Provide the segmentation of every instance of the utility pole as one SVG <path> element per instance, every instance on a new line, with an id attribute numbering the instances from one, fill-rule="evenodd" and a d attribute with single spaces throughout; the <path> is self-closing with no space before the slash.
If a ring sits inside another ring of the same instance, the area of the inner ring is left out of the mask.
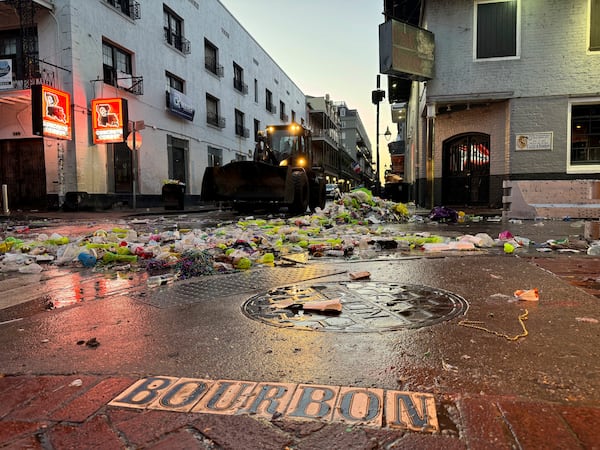
<path id="1" fill-rule="evenodd" d="M 380 76 L 381 75 L 377 74 L 376 79 L 376 90 L 372 91 L 372 103 L 376 105 L 376 189 L 376 195 L 381 195 L 380 170 L 380 162 L 379 139 L 379 123 L 380 105 L 381 101 L 385 98 L 385 91 L 380 89 Z"/>

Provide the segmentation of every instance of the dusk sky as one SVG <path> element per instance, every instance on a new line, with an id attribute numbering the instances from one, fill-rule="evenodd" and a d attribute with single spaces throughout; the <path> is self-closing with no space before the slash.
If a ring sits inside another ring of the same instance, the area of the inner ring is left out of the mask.
<path id="1" fill-rule="evenodd" d="M 376 87 L 376 78 L 379 68 L 378 26 L 383 22 L 383 0 L 228 0 L 219 0 L 223 4 L 306 95 L 317 96 L 329 95 L 333 101 L 344 101 L 350 109 L 357 109 L 370 138 L 373 154 L 373 162 L 376 163 L 376 108 L 371 101 L 371 93 Z M 390 106 L 386 99 L 380 105 L 380 135 L 389 127 L 393 134 L 392 139 L 396 138 L 395 127 L 390 118 Z M 385 138 L 380 136 L 380 170 L 382 174 L 390 159 Z M 381 75 L 381 88 L 387 92 L 387 76 Z"/>

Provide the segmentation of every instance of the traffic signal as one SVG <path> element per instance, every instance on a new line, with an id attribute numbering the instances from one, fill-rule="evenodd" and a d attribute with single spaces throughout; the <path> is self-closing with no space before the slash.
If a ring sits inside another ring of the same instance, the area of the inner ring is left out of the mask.
<path id="1" fill-rule="evenodd" d="M 377 90 L 372 91 L 372 102 L 373 104 L 377 104 L 381 102 L 385 97 L 385 91 L 379 89 Z"/>

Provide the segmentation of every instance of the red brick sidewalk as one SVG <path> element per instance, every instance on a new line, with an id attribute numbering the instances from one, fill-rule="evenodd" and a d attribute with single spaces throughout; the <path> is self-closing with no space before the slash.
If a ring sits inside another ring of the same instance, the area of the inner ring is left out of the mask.
<path id="1" fill-rule="evenodd" d="M 67 376 L 0 376 L 0 448 L 21 449 L 65 449 L 69 448 L 136 449 L 309 449 L 342 448 L 347 449 L 428 448 L 432 449 L 487 448 L 500 449 L 577 448 L 600 449 L 600 408 L 574 406 L 508 397 L 449 395 L 437 399 L 441 432 L 435 435 L 382 428 L 352 427 L 343 424 L 314 421 L 295 422 L 278 419 L 268 421 L 245 415 L 232 416 L 205 414 L 189 414 L 151 410 L 139 410 L 111 407 L 106 404 L 138 379 L 130 377 L 84 376 L 71 375 Z M 81 386 L 71 384 L 76 380 L 81 380 Z"/>

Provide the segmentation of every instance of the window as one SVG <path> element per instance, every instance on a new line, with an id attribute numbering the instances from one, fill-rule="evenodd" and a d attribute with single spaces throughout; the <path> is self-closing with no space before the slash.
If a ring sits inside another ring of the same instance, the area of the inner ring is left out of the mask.
<path id="1" fill-rule="evenodd" d="M 123 13 L 133 19 L 140 19 L 141 16 L 139 3 L 134 1 L 128 0 L 106 0 L 107 3 Z"/>
<path id="2" fill-rule="evenodd" d="M 590 0 L 590 40 L 589 51 L 600 51 L 600 0 Z"/>
<path id="3" fill-rule="evenodd" d="M 131 54 L 107 42 L 103 41 L 103 71 L 104 83 L 115 86 L 120 85 L 121 78 L 127 78 L 127 75 L 132 75 L 132 59 Z"/>
<path id="4" fill-rule="evenodd" d="M 244 137 L 249 137 L 249 130 L 245 128 L 245 114 L 242 112 L 236 109 L 235 112 L 235 133 L 237 136 Z"/>
<path id="5" fill-rule="evenodd" d="M 206 94 L 207 123 L 216 127 L 223 128 L 225 127 L 225 118 L 220 117 L 220 110 L 219 99 L 209 94 Z"/>
<path id="6" fill-rule="evenodd" d="M 571 164 L 580 166 L 583 165 L 596 165 L 600 164 L 600 104 L 583 104 L 581 105 L 572 105 L 571 112 Z"/>
<path id="7" fill-rule="evenodd" d="M 244 94 L 248 94 L 248 86 L 244 82 L 244 72 L 243 68 L 234 62 L 233 65 L 233 70 L 234 74 L 233 83 L 235 89 Z"/>
<path id="8" fill-rule="evenodd" d="M 475 51 L 476 59 L 480 59 L 514 57 L 518 57 L 518 0 L 509 0 L 491 1 L 478 0 L 475 9 L 475 29 L 476 37 L 475 44 L 476 46 Z"/>
<path id="9" fill-rule="evenodd" d="M 210 72 L 221 77 L 223 76 L 223 67 L 218 64 L 218 48 L 209 41 L 205 39 L 204 47 L 205 51 L 205 68 Z"/>
<path id="10" fill-rule="evenodd" d="M 30 28 L 25 31 L 32 39 L 30 43 L 29 53 L 32 58 L 30 61 L 31 66 L 27 67 L 27 63 L 22 52 L 27 49 L 22 49 L 22 36 L 20 30 L 9 30 L 0 32 L 0 59 L 8 59 L 12 60 L 13 76 L 18 80 L 28 79 L 27 73 L 38 73 L 38 40 L 36 28 Z"/>
<path id="11" fill-rule="evenodd" d="M 163 10 L 164 22 L 164 28 L 165 42 L 185 54 L 190 54 L 190 42 L 183 37 L 183 20 L 168 8 L 165 5 Z"/>
<path id="12" fill-rule="evenodd" d="M 261 124 L 259 120 L 255 119 L 254 120 L 254 137 L 255 141 L 258 141 L 258 134 L 261 129 Z"/>
<path id="13" fill-rule="evenodd" d="M 208 167 L 217 167 L 222 165 L 223 160 L 222 153 L 222 149 L 219 149 L 214 147 L 208 146 L 207 152 L 208 154 Z"/>
<path id="14" fill-rule="evenodd" d="M 168 88 L 172 88 L 182 93 L 184 93 L 184 80 L 168 72 L 166 72 L 167 86 Z"/>
<path id="15" fill-rule="evenodd" d="M 292 122 L 296 122 L 296 113 L 293 109 L 291 112 L 291 114 Z"/>
<path id="16" fill-rule="evenodd" d="M 272 93 L 269 89 L 265 89 L 265 104 L 266 110 L 272 113 L 276 113 L 276 108 L 274 104 L 273 103 L 273 97 Z"/>
<path id="17" fill-rule="evenodd" d="M 254 99 L 255 103 L 258 103 L 258 80 L 256 79 L 254 79 Z"/>
<path id="18" fill-rule="evenodd" d="M 289 117 L 287 116 L 285 108 L 285 103 L 282 101 L 280 101 L 280 120 L 284 122 L 288 122 Z"/>

